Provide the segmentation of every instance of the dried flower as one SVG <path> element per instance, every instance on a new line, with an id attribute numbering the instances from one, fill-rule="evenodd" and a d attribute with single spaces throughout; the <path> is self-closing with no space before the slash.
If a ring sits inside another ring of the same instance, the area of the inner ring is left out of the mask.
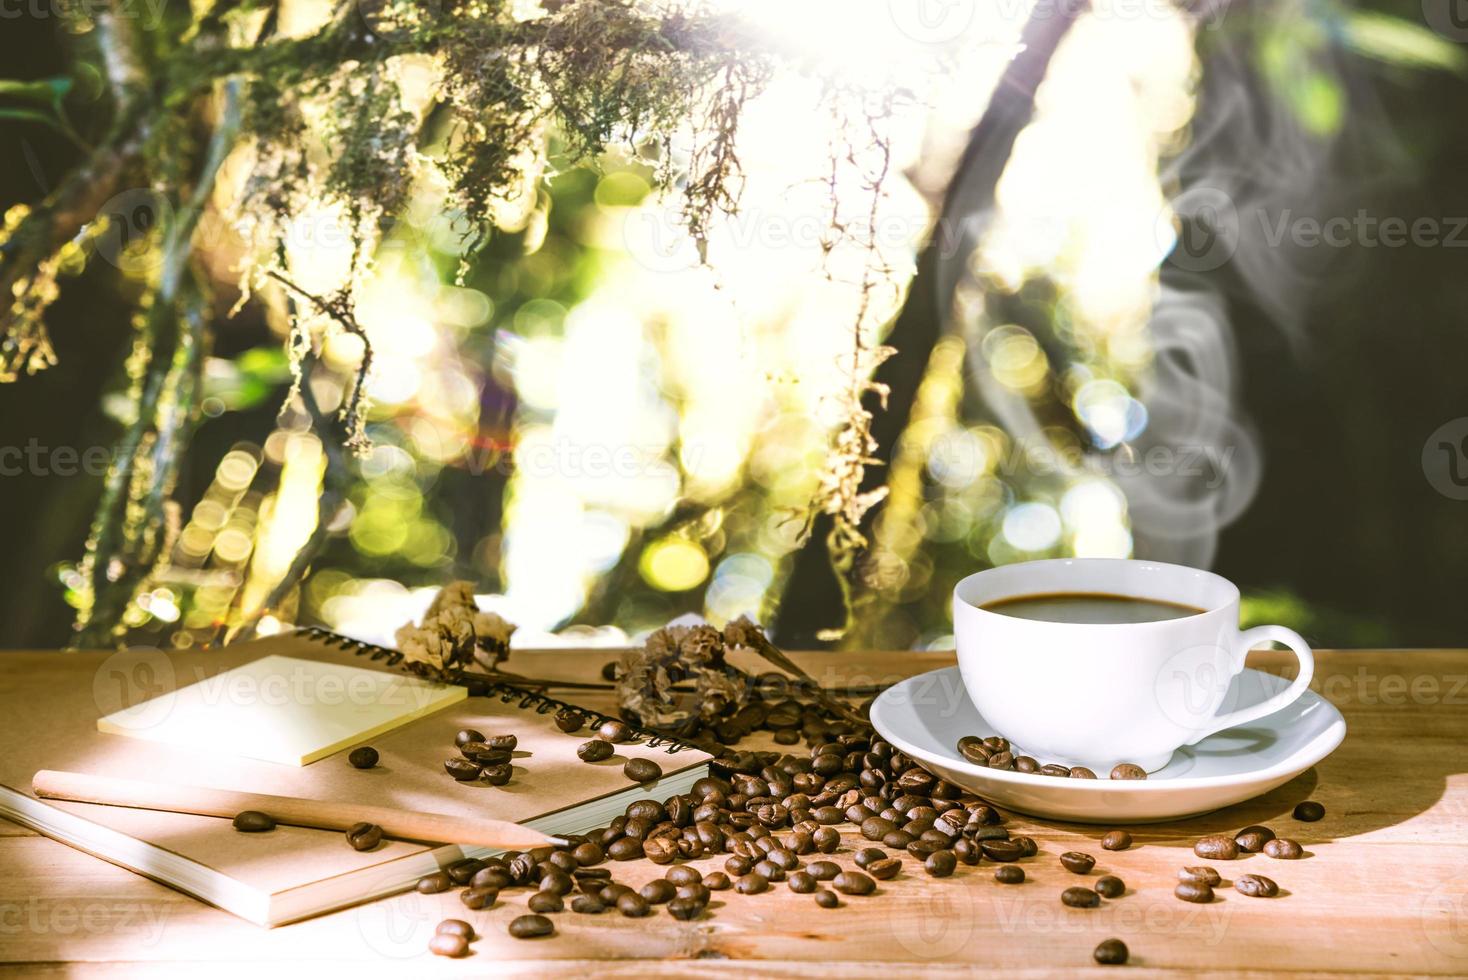
<path id="1" fill-rule="evenodd" d="M 488 667 L 492 670 L 508 656 L 510 638 L 516 627 L 497 614 L 480 610 L 475 600 L 473 582 L 457 581 L 445 586 L 434 598 L 420 626 L 410 622 L 399 628 L 395 635 L 398 648 L 408 661 L 409 670 L 429 676 L 441 677 L 474 664 L 476 652 L 488 653 Z"/>

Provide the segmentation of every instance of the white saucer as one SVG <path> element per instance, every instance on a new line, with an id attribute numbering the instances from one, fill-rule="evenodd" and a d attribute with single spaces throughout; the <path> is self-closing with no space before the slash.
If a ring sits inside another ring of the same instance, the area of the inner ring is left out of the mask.
<path id="1" fill-rule="evenodd" d="M 884 691 L 871 707 L 871 722 L 882 737 L 935 773 L 997 805 L 1040 817 L 1087 823 L 1131 823 L 1167 820 L 1196 815 L 1247 800 L 1281 785 L 1327 756 L 1343 740 L 1347 726 L 1337 708 L 1308 689 L 1295 703 L 1248 725 L 1223 731 L 1177 751 L 1167 765 L 1141 781 L 1067 779 L 991 769 L 969 763 L 958 754 L 955 743 L 964 735 L 997 735 L 969 700 L 956 665 L 913 677 Z M 1240 709 L 1257 703 L 1288 686 L 1288 680 L 1247 668 L 1236 678 L 1224 704 Z"/>

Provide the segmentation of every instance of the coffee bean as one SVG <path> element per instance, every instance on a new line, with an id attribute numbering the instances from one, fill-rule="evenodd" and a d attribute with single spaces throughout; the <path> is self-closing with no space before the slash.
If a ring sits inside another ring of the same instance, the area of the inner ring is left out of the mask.
<path id="1" fill-rule="evenodd" d="M 510 751 L 491 748 L 486 742 L 471 742 L 459 747 L 464 759 L 480 766 L 505 764 L 509 762 L 512 756 Z"/>
<path id="2" fill-rule="evenodd" d="M 435 934 L 429 942 L 429 950 L 435 955 L 449 957 L 461 957 L 469 950 L 469 941 L 461 935 L 446 932 Z"/>
<path id="3" fill-rule="evenodd" d="M 512 734 L 501 734 L 488 737 L 482 740 L 493 750 L 504 751 L 512 751 L 518 746 L 518 739 L 516 735 Z"/>
<path id="4" fill-rule="evenodd" d="M 562 895 L 541 890 L 530 896 L 527 902 L 527 908 L 533 913 L 557 913 L 564 910 L 564 901 Z"/>
<path id="5" fill-rule="evenodd" d="M 880 880 L 889 880 L 894 877 L 901 871 L 902 861 L 894 857 L 889 857 L 870 862 L 864 870 L 874 878 Z M 935 855 L 929 855 L 928 862 L 932 861 Z M 950 852 L 935 852 L 939 853 L 952 853 Z M 945 875 L 935 875 L 940 877 Z"/>
<path id="6" fill-rule="evenodd" d="M 415 886 L 415 890 L 422 894 L 432 894 L 444 892 L 453 886 L 453 882 L 447 873 L 440 872 L 424 876 L 419 879 Z"/>
<path id="7" fill-rule="evenodd" d="M 1201 904 L 1211 902 L 1214 896 L 1213 889 L 1207 882 L 1196 880 L 1183 880 L 1176 885 L 1174 891 L 1175 896 L 1183 901 Z"/>
<path id="8" fill-rule="evenodd" d="M 584 762 L 596 762 L 608 759 L 616 752 L 614 748 L 607 740 L 595 739 L 584 743 L 577 748 L 577 755 Z"/>
<path id="9" fill-rule="evenodd" d="M 366 822 L 360 822 L 353 825 L 346 833 L 346 838 L 349 844 L 357 851 L 369 851 L 376 847 L 383 840 L 383 833 L 381 828 L 374 824 Z"/>
<path id="10" fill-rule="evenodd" d="M 570 875 L 558 870 L 543 872 L 538 884 L 541 891 L 559 895 L 569 894 L 576 886 Z"/>
<path id="11" fill-rule="evenodd" d="M 1038 845 L 1033 838 L 1026 836 L 1013 837 L 1013 842 L 1021 847 L 1021 855 L 1025 857 L 1031 857 L 1036 855 L 1039 850 Z"/>
<path id="12" fill-rule="evenodd" d="M 986 766 L 990 756 L 994 754 L 977 736 L 964 736 L 957 741 L 957 751 L 967 761 L 978 766 Z"/>
<path id="13" fill-rule="evenodd" d="M 1120 763 L 1113 768 L 1110 773 L 1110 778 L 1114 780 L 1144 780 L 1148 777 L 1146 771 L 1139 766 L 1129 763 Z"/>
<path id="14" fill-rule="evenodd" d="M 380 756 L 377 750 L 369 746 L 363 746 L 352 750 L 348 756 L 348 763 L 356 769 L 370 769 L 377 765 Z"/>
<path id="15" fill-rule="evenodd" d="M 499 892 L 497 889 L 477 887 L 470 887 L 459 893 L 460 900 L 468 909 L 475 910 L 491 907 L 497 900 Z"/>
<path id="16" fill-rule="evenodd" d="M 481 732 L 471 729 L 463 729 L 458 732 L 455 737 L 455 746 L 460 748 L 466 744 L 472 742 L 483 742 L 485 736 Z"/>
<path id="17" fill-rule="evenodd" d="M 952 849 L 957 859 L 962 863 L 969 866 L 976 865 L 981 861 L 982 853 L 977 842 L 962 838 L 954 842 Z"/>
<path id="18" fill-rule="evenodd" d="M 924 863 L 924 867 L 928 875 L 933 877 L 944 878 L 952 875 L 957 865 L 957 858 L 951 850 L 943 849 L 934 852 L 928 855 Z M 874 867 L 867 869 L 875 875 Z"/>
<path id="19" fill-rule="evenodd" d="M 861 872 L 857 871 L 843 871 L 832 880 L 831 885 L 839 892 L 850 895 L 867 895 L 874 891 L 876 886 L 874 880 Z"/>
<path id="20" fill-rule="evenodd" d="M 601 724 L 596 731 L 597 737 L 609 742 L 620 743 L 629 741 L 632 737 L 632 730 L 626 723 L 613 719 L 609 719 Z"/>
<path id="21" fill-rule="evenodd" d="M 861 848 L 854 855 L 854 861 L 859 868 L 863 868 L 875 861 L 883 859 L 889 856 L 884 851 L 878 848 Z"/>
<path id="22" fill-rule="evenodd" d="M 1129 954 L 1128 949 L 1124 942 L 1119 939 L 1112 938 L 1103 941 L 1097 945 L 1093 952 L 1093 958 L 1099 965 L 1121 965 L 1127 962 Z"/>
<path id="23" fill-rule="evenodd" d="M 736 877 L 741 876 L 750 872 L 754 863 L 752 859 L 742 856 L 736 854 L 728 858 L 725 862 L 724 866 L 726 871 L 731 875 Z"/>
<path id="24" fill-rule="evenodd" d="M 803 894 L 813 893 L 817 890 L 819 882 L 813 875 L 806 871 L 795 871 L 789 875 L 788 886 L 792 892 Z"/>
<path id="25" fill-rule="evenodd" d="M 607 856 L 613 860 L 620 861 L 632 860 L 644 856 L 645 848 L 644 842 L 634 837 L 623 837 L 613 842 L 607 849 Z"/>
<path id="26" fill-rule="evenodd" d="M 833 853 L 839 848 L 841 840 L 840 832 L 829 826 L 823 826 L 816 829 L 812 834 L 812 840 L 818 853 Z"/>
<path id="27" fill-rule="evenodd" d="M 1239 853 L 1239 847 L 1232 838 L 1222 835 L 1209 835 L 1201 838 L 1196 842 L 1193 849 L 1195 854 L 1201 858 L 1213 860 L 1232 860 L 1237 858 Z"/>
<path id="28" fill-rule="evenodd" d="M 460 885 L 468 885 L 477 873 L 486 867 L 485 862 L 477 859 L 465 859 L 454 863 L 445 868 L 445 872 L 453 883 Z"/>
<path id="29" fill-rule="evenodd" d="M 585 725 L 586 717 L 581 712 L 567 707 L 557 712 L 554 718 L 557 728 L 564 733 L 573 733 L 581 729 Z"/>
<path id="30" fill-rule="evenodd" d="M 612 682 L 618 680 L 620 673 L 621 665 L 616 661 L 608 661 L 601 669 L 601 677 L 603 681 Z"/>
<path id="31" fill-rule="evenodd" d="M 1112 830 L 1102 838 L 1101 845 L 1105 850 L 1116 851 L 1128 849 L 1132 843 L 1132 836 L 1125 830 Z"/>
<path id="32" fill-rule="evenodd" d="M 1285 860 L 1294 860 L 1303 857 L 1303 849 L 1298 843 L 1290 839 L 1277 838 L 1264 844 L 1263 853 L 1270 858 Z"/>
<path id="33" fill-rule="evenodd" d="M 906 849 L 908 853 L 920 860 L 925 860 L 928 856 L 937 851 L 946 849 L 943 842 L 919 839 L 910 843 Z"/>
<path id="34" fill-rule="evenodd" d="M 1038 771 L 1040 775 L 1065 778 L 1070 776 L 1070 768 L 1056 764 L 1047 764 L 1041 766 Z"/>
<path id="35" fill-rule="evenodd" d="M 585 867 L 599 864 L 606 858 L 603 849 L 594 842 L 587 841 L 576 846 L 571 852 L 578 865 Z"/>
<path id="36" fill-rule="evenodd" d="M 1073 873 L 1083 875 L 1089 873 L 1095 865 L 1095 858 L 1085 853 L 1070 851 L 1060 855 L 1059 861 L 1065 869 Z"/>
<path id="37" fill-rule="evenodd" d="M 1245 874 L 1238 877 L 1234 883 L 1235 890 L 1247 896 L 1254 897 L 1275 897 L 1278 893 L 1278 886 L 1274 881 L 1264 876 L 1252 874 Z"/>
<path id="38" fill-rule="evenodd" d="M 664 904 L 676 896 L 676 888 L 671 882 L 664 879 L 654 879 L 649 881 L 640 888 L 638 894 L 650 904 Z"/>
<path id="39" fill-rule="evenodd" d="M 815 894 L 815 898 L 816 904 L 822 908 L 829 909 L 838 907 L 840 903 L 839 897 L 832 891 L 825 889 L 820 889 Z"/>
<path id="40" fill-rule="evenodd" d="M 1015 756 L 1014 763 L 1014 769 L 1019 772 L 1030 774 L 1038 773 L 1040 767 L 1038 761 L 1032 757 L 1025 755 Z"/>
<path id="41" fill-rule="evenodd" d="M 573 912 L 583 914 L 600 914 L 605 911 L 605 906 L 596 896 L 584 894 L 572 899 L 571 908 Z"/>
<path id="42" fill-rule="evenodd" d="M 751 872 L 739 878 L 735 883 L 735 890 L 745 895 L 758 894 L 767 890 L 769 886 L 769 879 L 759 874 Z"/>
<path id="43" fill-rule="evenodd" d="M 702 914 L 704 907 L 694 900 L 683 898 L 676 898 L 668 903 L 668 912 L 672 917 L 681 921 L 689 921 L 697 918 Z"/>
<path id="44" fill-rule="evenodd" d="M 662 768 L 656 763 L 651 760 L 642 758 L 632 758 L 624 765 L 623 772 L 627 779 L 639 783 L 649 783 L 661 778 L 663 774 Z"/>
<path id="45" fill-rule="evenodd" d="M 1092 908 L 1100 905 L 1100 897 L 1092 889 L 1081 887 L 1071 887 L 1065 889 L 1061 895 L 1061 900 L 1064 905 L 1076 908 Z"/>
<path id="46" fill-rule="evenodd" d="M 1220 874 L 1216 869 L 1206 866 L 1192 866 L 1179 869 L 1177 876 L 1180 880 L 1201 882 L 1213 886 L 1218 886 L 1222 879 Z"/>
<path id="47" fill-rule="evenodd" d="M 510 887 L 514 884 L 513 879 L 505 869 L 500 867 L 487 867 L 475 873 L 469 884 L 475 887 L 484 887 L 499 890 Z"/>
<path id="48" fill-rule="evenodd" d="M 446 759 L 443 765 L 447 773 L 457 781 L 466 782 L 475 780 L 479 777 L 481 768 L 478 764 L 462 758 Z"/>
<path id="49" fill-rule="evenodd" d="M 255 833 L 273 830 L 276 826 L 276 822 L 273 818 L 262 812 L 247 810 L 239 813 L 233 818 L 232 825 L 238 831 L 248 833 Z"/>
<path id="50" fill-rule="evenodd" d="M 824 825 L 834 825 L 844 822 L 845 815 L 841 808 L 833 806 L 825 806 L 816 808 L 811 811 L 811 817 L 818 823 Z"/>
<path id="51" fill-rule="evenodd" d="M 770 860 L 766 859 L 755 863 L 751 873 L 761 876 L 771 882 L 779 882 L 785 880 L 787 871 Z"/>
<path id="52" fill-rule="evenodd" d="M 678 855 L 676 842 L 667 838 L 653 838 L 642 843 L 643 855 L 657 865 L 666 865 L 672 863 Z M 617 842 L 613 842 L 611 848 L 615 848 Z M 608 854 L 612 854 L 610 848 Z"/>
<path id="53" fill-rule="evenodd" d="M 732 887 L 732 880 L 726 873 L 715 871 L 704 876 L 703 883 L 706 887 L 712 891 L 719 891 L 726 890 Z"/>
<path id="54" fill-rule="evenodd" d="M 1275 838 L 1274 832 L 1266 826 L 1252 825 L 1241 830 L 1233 837 L 1241 851 L 1252 853 L 1256 853 L 1262 850 L 1266 843 Z"/>
<path id="55" fill-rule="evenodd" d="M 1013 840 L 994 840 L 981 842 L 980 847 L 985 857 L 997 862 L 1010 862 L 1018 860 L 1025 855 L 1025 849 L 1023 845 Z"/>
<path id="56" fill-rule="evenodd" d="M 1005 751 L 995 753 L 987 761 L 987 768 L 1007 770 L 1013 767 L 1014 758 L 1011 753 Z"/>
<path id="57" fill-rule="evenodd" d="M 502 786 L 510 782 L 513 774 L 512 766 L 507 764 L 486 766 L 482 771 L 481 775 L 485 782 L 494 786 Z"/>
<path id="58" fill-rule="evenodd" d="M 646 899 L 636 892 L 629 892 L 620 896 L 616 902 L 617 909 L 625 917 L 637 918 L 647 916 L 651 910 L 650 904 Z"/>
<path id="59" fill-rule="evenodd" d="M 860 826 L 862 836 L 871 841 L 880 841 L 885 835 L 898 829 L 897 825 L 890 820 L 880 816 L 874 816 L 863 821 Z"/>
<path id="60" fill-rule="evenodd" d="M 997 868 L 994 873 L 995 880 L 1004 884 L 1016 884 L 1024 882 L 1026 876 L 1024 870 L 1017 865 L 1005 864 Z"/>
<path id="61" fill-rule="evenodd" d="M 1314 822 L 1322 819 L 1325 814 L 1325 809 L 1323 805 L 1314 801 L 1304 801 L 1296 805 L 1292 814 L 1294 819 L 1305 822 Z"/>
<path id="62" fill-rule="evenodd" d="M 1003 737 L 995 735 L 983 738 L 983 744 L 987 747 L 994 751 L 1008 751 L 1011 747 L 1009 741 Z"/>
<path id="63" fill-rule="evenodd" d="M 1096 774 L 1090 768 L 1080 766 L 1070 768 L 1069 775 L 1070 778 L 1081 779 L 1097 779 Z"/>
<path id="64" fill-rule="evenodd" d="M 896 849 L 904 849 L 916 839 L 915 835 L 901 829 L 897 829 L 883 836 L 880 842 L 884 845 Z"/>
<path id="65" fill-rule="evenodd" d="M 1098 879 L 1094 886 L 1094 890 L 1104 898 L 1113 899 L 1119 897 L 1125 893 L 1126 887 L 1122 879 L 1115 876 L 1107 875 Z"/>
<path id="66" fill-rule="evenodd" d="M 833 880 L 841 871 L 840 866 L 830 861 L 813 861 L 805 869 L 818 880 L 823 882 Z"/>
<path id="67" fill-rule="evenodd" d="M 435 929 L 435 934 L 446 934 L 462 936 L 467 941 L 472 942 L 476 937 L 476 933 L 472 925 L 461 919 L 447 919 L 440 922 Z"/>
<path id="68" fill-rule="evenodd" d="M 534 914 L 529 914 L 516 917 L 509 923 L 508 930 L 509 935 L 518 939 L 536 938 L 551 935 L 554 931 L 554 926 L 551 920 L 542 915 Z"/>

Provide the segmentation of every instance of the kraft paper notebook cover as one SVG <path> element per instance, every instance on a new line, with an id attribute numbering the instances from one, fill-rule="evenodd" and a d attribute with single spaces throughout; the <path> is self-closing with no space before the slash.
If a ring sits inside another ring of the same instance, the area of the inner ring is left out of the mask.
<path id="1" fill-rule="evenodd" d="M 619 744 L 612 760 L 588 765 L 574 755 L 590 731 L 565 735 L 554 726 L 553 715 L 562 702 L 501 684 L 369 740 L 382 756 L 378 768 L 357 771 L 344 760 L 347 748 L 306 766 L 269 762 L 97 731 L 98 718 L 264 657 L 281 656 L 390 671 L 396 654 L 319 631 L 304 631 L 207 652 L 58 653 L 27 662 L 27 669 L 0 672 L 0 815 L 172 886 L 264 926 L 280 924 L 403 890 L 423 875 L 459 859 L 491 853 L 483 848 L 387 841 L 371 852 L 354 852 L 339 832 L 280 826 L 266 834 L 241 834 L 220 818 L 35 799 L 30 780 L 38 769 L 62 769 L 301 797 L 362 801 L 418 810 L 513 820 L 553 834 L 577 833 L 603 825 L 634 799 L 683 793 L 707 771 L 708 753 L 646 734 L 635 743 Z M 504 787 L 456 783 L 444 773 L 442 762 L 457 755 L 452 738 L 461 727 L 518 735 L 514 778 Z M 654 759 L 666 775 L 646 788 L 628 784 L 621 767 L 632 756 Z M 594 725 L 603 716 L 587 712 Z"/>

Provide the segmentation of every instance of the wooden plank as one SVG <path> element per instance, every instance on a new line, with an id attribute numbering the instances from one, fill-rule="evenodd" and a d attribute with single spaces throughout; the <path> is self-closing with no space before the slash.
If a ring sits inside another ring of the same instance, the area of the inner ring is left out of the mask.
<path id="1" fill-rule="evenodd" d="M 988 862 L 944 880 L 928 879 L 908 857 L 904 873 L 868 898 L 848 898 L 841 909 L 823 910 L 780 885 L 761 897 L 719 893 L 708 917 L 686 924 L 659 913 L 645 920 L 558 914 L 556 937 L 529 942 L 510 940 L 504 926 L 524 909 L 525 892 L 506 892 L 494 909 L 471 913 L 451 894 L 401 895 L 268 932 L 50 840 L 0 828 L 0 960 L 39 972 L 108 974 L 141 967 L 196 975 L 233 964 L 257 970 L 302 959 L 363 973 L 540 975 L 552 959 L 559 974 L 617 977 L 730 975 L 887 977 L 895 973 L 956 974 L 977 966 L 1022 976 L 1090 971 L 1090 951 L 1100 939 L 1116 935 L 1129 943 L 1134 971 L 1208 970 L 1243 976 L 1262 970 L 1309 974 L 1390 973 L 1468 974 L 1468 788 L 1463 746 L 1468 740 L 1468 710 L 1455 701 L 1454 688 L 1468 673 L 1468 654 L 1458 651 L 1320 653 L 1316 687 L 1342 707 L 1351 730 L 1343 746 L 1314 770 L 1261 798 L 1194 820 L 1131 829 L 1137 845 L 1114 855 L 1096 845 L 1104 828 L 1045 823 L 1014 815 L 1010 829 L 1036 837 L 1043 852 L 1023 863 L 1031 880 L 1020 886 L 999 886 Z M 1211 906 L 1190 906 L 1171 896 L 1177 867 L 1198 862 L 1189 848 L 1198 835 L 1263 822 L 1306 845 L 1307 859 L 1284 863 L 1259 855 L 1216 865 L 1227 875 L 1252 871 L 1274 878 L 1287 893 L 1273 900 L 1250 899 L 1226 889 Z M 949 654 L 871 654 L 842 659 L 816 653 L 800 660 L 833 677 L 887 680 L 949 662 Z M 444 917 L 468 918 L 482 932 L 471 957 L 455 963 L 423 954 L 431 927 Z M 1065 909 L 1058 892 L 1102 873 L 1116 873 L 1130 885 L 1127 894 L 1094 910 Z M 561 668 L 583 677 L 608 657 L 603 650 L 526 657 L 517 667 Z M 1061 869 L 1055 855 L 1071 848 L 1097 856 L 1097 870 L 1083 880 Z M 1294 802 L 1309 797 L 1327 805 L 1326 820 L 1302 825 L 1288 816 Z M 637 862 L 611 865 L 617 879 L 636 886 L 662 870 Z M 850 834 L 837 862 L 848 866 L 858 839 Z M 1267 668 L 1285 661 L 1266 652 L 1254 659 Z M 722 866 L 721 856 L 695 863 L 706 871 Z"/>

